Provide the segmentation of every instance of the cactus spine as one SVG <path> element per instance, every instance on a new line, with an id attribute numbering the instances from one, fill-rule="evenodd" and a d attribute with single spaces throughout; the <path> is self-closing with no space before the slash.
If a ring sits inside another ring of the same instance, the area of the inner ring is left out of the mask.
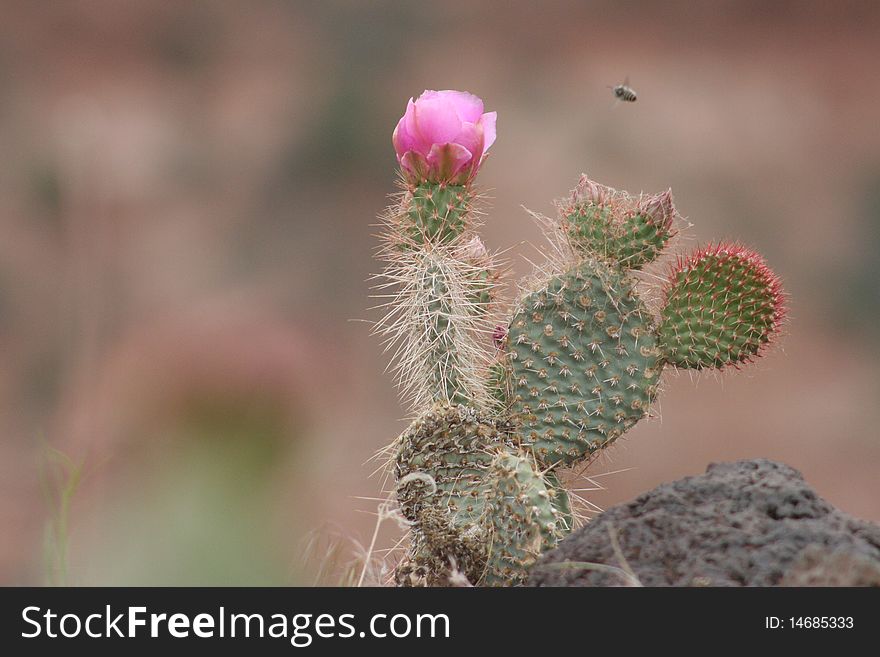
<path id="1" fill-rule="evenodd" d="M 491 318 L 497 283 L 496 265 L 476 235 L 471 184 L 411 183 L 385 216 L 386 231 L 381 256 L 388 262 L 379 288 L 388 298 L 387 313 L 378 326 L 393 351 L 397 381 L 415 419 L 393 444 L 395 491 L 401 512 L 411 526 L 410 547 L 395 571 L 398 585 L 446 585 L 456 573 L 479 585 L 513 585 L 524 580 L 529 565 L 573 528 L 570 497 L 560 483 L 557 470 L 590 460 L 650 412 L 665 367 L 698 369 L 736 367 L 759 356 L 778 334 L 784 315 L 784 296 L 779 281 L 759 255 L 738 245 L 716 244 L 680 260 L 670 269 L 659 314 L 651 312 L 642 297 L 636 272 L 658 259 L 674 235 L 677 216 L 670 191 L 636 198 L 583 177 L 568 199 L 557 204 L 558 218 L 544 222 L 553 255 L 523 288 L 507 322 L 492 330 Z"/>

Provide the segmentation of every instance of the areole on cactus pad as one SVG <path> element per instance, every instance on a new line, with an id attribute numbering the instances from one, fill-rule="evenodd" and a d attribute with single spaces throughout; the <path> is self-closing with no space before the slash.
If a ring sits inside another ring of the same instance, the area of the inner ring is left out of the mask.
<path id="1" fill-rule="evenodd" d="M 484 113 L 482 101 L 468 93 L 428 92 L 410 102 L 392 137 L 402 171 L 403 191 L 384 216 L 384 282 L 378 286 L 387 310 L 376 329 L 386 337 L 402 394 L 414 419 L 392 446 L 395 495 L 411 531 L 408 551 L 397 567 L 395 582 L 408 586 L 450 585 L 463 579 L 472 584 L 511 585 L 522 581 L 530 564 L 572 529 L 577 517 L 558 471 L 590 460 L 650 413 L 665 367 L 697 369 L 737 367 L 763 354 L 779 335 L 785 314 L 781 283 L 758 254 L 739 245 L 718 243 L 681 258 L 669 269 L 658 313 L 650 311 L 637 273 L 660 257 L 677 231 L 678 217 L 671 191 L 635 197 L 582 177 L 570 196 L 557 203 L 558 217 L 545 226 L 554 248 L 500 322 L 498 259 L 487 251 L 477 232 L 474 179 L 495 136 L 495 113 Z"/>

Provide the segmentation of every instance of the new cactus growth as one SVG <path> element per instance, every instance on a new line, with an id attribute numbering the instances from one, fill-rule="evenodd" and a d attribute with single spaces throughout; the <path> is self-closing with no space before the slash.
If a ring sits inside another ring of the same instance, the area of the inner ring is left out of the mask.
<path id="1" fill-rule="evenodd" d="M 552 247 L 546 263 L 528 280 L 505 323 L 492 322 L 498 277 L 495 262 L 475 232 L 473 180 L 494 138 L 495 113 L 483 114 L 482 100 L 460 92 L 428 92 L 410 103 L 393 136 L 405 189 L 385 215 L 383 296 L 387 296 L 387 312 L 377 329 L 387 337 L 402 395 L 415 419 L 393 444 L 395 491 L 401 512 L 412 528 L 408 552 L 396 569 L 399 585 L 445 585 L 461 574 L 474 584 L 509 585 L 523 581 L 529 565 L 573 528 L 570 496 L 560 483 L 558 470 L 587 461 L 650 413 L 665 366 L 696 369 L 736 367 L 759 356 L 779 333 L 784 314 L 781 284 L 759 255 L 738 245 L 720 244 L 696 251 L 670 268 L 659 312 L 652 312 L 642 297 L 638 271 L 658 259 L 674 235 L 677 216 L 671 191 L 636 198 L 583 177 L 570 196 L 557 204 L 558 218 L 543 222 Z"/>

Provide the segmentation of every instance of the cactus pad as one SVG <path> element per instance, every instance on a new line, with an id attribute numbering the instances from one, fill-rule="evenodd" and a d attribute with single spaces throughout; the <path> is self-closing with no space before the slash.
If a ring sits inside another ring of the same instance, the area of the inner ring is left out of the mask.
<path id="1" fill-rule="evenodd" d="M 614 220 L 609 207 L 588 205 L 581 208 L 577 213 L 568 216 L 570 243 L 587 252 L 619 263 L 626 268 L 638 269 L 656 259 L 670 238 L 670 232 L 667 226 L 654 222 L 649 215 L 637 212 L 618 220 Z"/>
<path id="2" fill-rule="evenodd" d="M 433 408 L 412 423 L 398 440 L 395 465 L 398 498 L 403 515 L 410 521 L 417 520 L 420 509 L 429 501 L 449 510 L 455 523 L 464 525 L 474 522 L 483 512 L 483 498 L 481 490 L 484 485 L 484 474 L 491 464 L 498 448 L 504 446 L 505 440 L 493 419 L 484 417 L 470 407 L 435 404 Z"/>
<path id="3" fill-rule="evenodd" d="M 696 252 L 676 265 L 671 272 L 665 295 L 665 304 L 661 312 L 660 339 L 665 361 L 678 367 L 698 369 L 711 367 L 720 368 L 750 361 L 764 349 L 779 329 L 784 314 L 781 284 L 759 255 L 738 245 L 718 244 Z"/>
<path id="4" fill-rule="evenodd" d="M 655 260 L 666 245 L 673 233 L 673 220 L 676 215 L 670 191 L 638 199 L 634 199 L 627 194 L 599 184 L 584 176 L 568 201 L 564 203 L 557 203 L 568 242 L 574 249 L 586 255 L 597 256 L 629 269 L 638 269 Z"/>
<path id="5" fill-rule="evenodd" d="M 491 538 L 484 582 L 488 585 L 505 585 L 521 583 L 527 569 L 542 551 L 554 547 L 564 532 L 559 514 L 553 503 L 548 483 L 540 472 L 536 471 L 536 463 L 530 454 L 502 453 L 493 462 L 489 477 L 491 483 L 486 492 L 486 510 Z"/>
<path id="6" fill-rule="evenodd" d="M 564 533 L 570 532 L 574 526 L 574 515 L 572 511 L 570 495 L 563 485 L 554 471 L 550 470 L 544 474 L 544 480 L 549 492 L 551 503 L 558 515 L 560 528 Z"/>
<path id="7" fill-rule="evenodd" d="M 650 315 L 634 289 L 635 279 L 597 260 L 588 258 L 565 274 L 551 278 L 547 286 L 526 296 L 516 311 L 508 331 L 507 344 L 510 359 L 511 411 L 518 425 L 522 444 L 531 446 L 540 461 L 549 466 L 561 463 L 571 465 L 610 443 L 644 416 L 657 391 L 661 363 Z"/>
<path id="8" fill-rule="evenodd" d="M 385 305 L 389 310 L 378 326 L 377 331 L 387 336 L 387 349 L 394 349 L 394 369 L 404 396 L 412 400 L 412 405 L 419 413 L 435 402 L 474 404 L 481 406 L 488 398 L 481 372 L 485 359 L 481 345 L 476 341 L 486 308 L 473 298 L 487 292 L 493 281 L 474 280 L 473 273 L 479 269 L 458 259 L 455 249 L 435 248 L 428 252 L 413 250 L 399 253 L 384 275 L 400 288 Z"/>
<path id="9" fill-rule="evenodd" d="M 484 534 L 477 525 L 462 526 L 454 522 L 448 511 L 438 504 L 431 504 L 420 509 L 417 520 L 413 524 L 412 541 L 407 553 L 395 570 L 395 581 L 400 586 L 449 586 L 454 572 L 462 573 L 470 582 L 478 582 L 485 569 L 486 542 Z"/>

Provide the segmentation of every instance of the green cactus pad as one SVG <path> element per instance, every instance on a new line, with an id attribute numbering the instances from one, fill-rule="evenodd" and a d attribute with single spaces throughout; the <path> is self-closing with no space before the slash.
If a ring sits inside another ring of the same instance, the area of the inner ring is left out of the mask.
<path id="1" fill-rule="evenodd" d="M 528 566 L 545 550 L 554 547 L 562 535 L 563 530 L 559 514 L 553 503 L 548 483 L 536 468 L 537 464 L 531 454 L 503 453 L 496 458 L 488 475 L 490 483 L 486 492 L 486 502 L 487 524 L 491 539 L 488 555 L 484 583 L 491 586 L 519 584 L 524 579 Z"/>
<path id="2" fill-rule="evenodd" d="M 564 274 L 552 278 L 545 287 L 524 297 L 514 315 L 507 335 L 507 349 L 510 359 L 511 411 L 518 426 L 522 443 L 531 447 L 540 461 L 548 466 L 573 464 L 612 442 L 645 415 L 657 392 L 661 363 L 651 316 L 635 291 L 633 278 L 595 259 L 588 258 Z"/>
<path id="3" fill-rule="evenodd" d="M 449 509 L 456 524 L 467 525 L 476 522 L 483 512 L 483 498 L 484 476 L 498 449 L 505 445 L 506 440 L 493 419 L 481 416 L 476 410 L 462 405 L 456 406 L 437 404 L 416 420 L 398 439 L 395 464 L 398 500 L 403 514 L 409 521 L 417 521 L 420 509 L 428 502 Z"/>
<path id="4" fill-rule="evenodd" d="M 568 238 L 571 245 L 587 254 L 598 256 L 619 263 L 623 268 L 638 269 L 655 260 L 666 245 L 671 235 L 669 224 L 655 222 L 647 213 L 637 212 L 628 214 L 619 220 L 615 218 L 610 207 L 586 204 L 578 207 L 575 211 L 564 218 L 568 227 Z"/>
<path id="5" fill-rule="evenodd" d="M 407 214 L 412 223 L 408 230 L 409 237 L 417 244 L 428 242 L 448 243 L 463 232 L 466 226 L 466 216 L 470 208 L 471 192 L 468 186 L 439 183 L 424 182 L 412 189 L 410 204 Z"/>
<path id="6" fill-rule="evenodd" d="M 679 263 L 672 271 L 665 295 L 666 301 L 661 313 L 660 343 L 665 361 L 677 367 L 694 369 L 719 368 L 749 362 L 767 346 L 779 328 L 783 314 L 782 292 L 778 278 L 768 269 L 759 255 L 738 245 L 716 245 L 699 251 Z"/>
<path id="7" fill-rule="evenodd" d="M 398 439 L 395 466 L 398 502 L 405 518 L 413 523 L 410 549 L 394 574 L 399 584 L 436 586 L 448 584 L 453 565 L 473 583 L 482 576 L 485 561 L 486 543 L 481 523 L 485 512 L 487 475 L 498 452 L 510 444 L 497 422 L 468 407 L 437 404 L 416 420 Z"/>

